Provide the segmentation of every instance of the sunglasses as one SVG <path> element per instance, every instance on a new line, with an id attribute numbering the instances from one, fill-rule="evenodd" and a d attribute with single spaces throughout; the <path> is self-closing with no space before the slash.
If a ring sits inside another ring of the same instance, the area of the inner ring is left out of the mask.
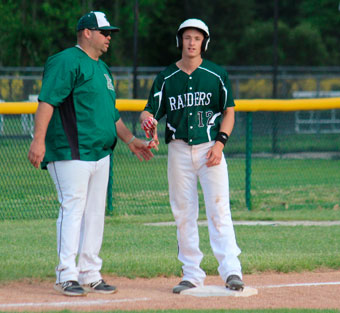
<path id="1" fill-rule="evenodd" d="M 100 33 L 101 34 L 105 37 L 111 36 L 111 30 L 99 30 L 89 29 L 92 31 L 99 31 Z"/>
<path id="2" fill-rule="evenodd" d="M 105 37 L 111 36 L 111 30 L 100 30 L 100 33 Z"/>

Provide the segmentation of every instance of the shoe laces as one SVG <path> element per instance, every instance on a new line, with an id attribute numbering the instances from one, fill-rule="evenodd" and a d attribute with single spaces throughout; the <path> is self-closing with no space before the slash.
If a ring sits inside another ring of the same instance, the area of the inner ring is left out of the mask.
<path id="1" fill-rule="evenodd" d="M 62 288 L 65 289 L 72 286 L 79 286 L 78 282 L 74 281 L 66 281 L 62 283 Z"/>
<path id="2" fill-rule="evenodd" d="M 105 284 L 104 280 L 100 279 L 99 281 L 91 283 L 90 286 L 90 287 L 95 289 L 96 287 L 103 283 L 104 284 Z"/>

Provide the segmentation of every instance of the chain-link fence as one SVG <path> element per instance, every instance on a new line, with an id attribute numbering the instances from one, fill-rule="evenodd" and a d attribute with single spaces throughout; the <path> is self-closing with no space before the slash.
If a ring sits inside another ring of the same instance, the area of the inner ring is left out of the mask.
<path id="1" fill-rule="evenodd" d="M 278 67 L 277 74 L 277 97 L 285 99 L 300 97 L 296 92 L 309 92 L 313 93 L 313 97 L 326 96 L 334 92 L 340 92 L 340 66 L 336 67 Z M 269 66 L 228 66 L 227 69 L 232 84 L 234 97 L 236 99 L 272 98 L 273 69 Z M 41 87 L 42 67 L 0 67 L 0 99 L 6 101 L 27 101 L 30 95 L 38 94 Z M 118 98 L 125 98 L 129 99 L 133 98 L 133 93 L 134 71 L 132 67 L 110 67 L 115 80 L 115 87 Z M 137 84 L 136 88 L 137 98 L 143 99 L 147 99 L 152 83 L 157 73 L 165 68 L 162 67 L 139 67 L 136 72 L 136 80 Z M 307 98 L 312 96 L 307 94 Z"/>
<path id="2" fill-rule="evenodd" d="M 315 209 L 339 209 L 340 203 L 340 110 L 320 110 L 322 111 L 272 112 L 257 112 L 252 114 L 251 209 L 256 210 L 296 210 L 304 208 Z M 0 115 L 0 219 L 39 218 L 56 217 L 58 213 L 57 197 L 53 183 L 47 171 L 37 170 L 28 163 L 27 154 L 32 136 L 33 126 L 33 115 Z M 161 146 L 154 158 L 148 162 L 140 162 L 123 143 L 119 142 L 114 153 L 113 162 L 112 215 L 133 215 L 166 214 L 170 213 L 167 179 L 167 147 L 164 143 L 164 121 L 161 121 L 159 127 Z M 237 112 L 234 131 L 224 150 L 229 167 L 231 210 L 247 210 L 246 195 L 246 128 L 249 123 L 247 112 Z M 279 81 L 280 93 L 286 92 L 284 98 L 300 97 L 302 92 L 312 92 L 312 97 L 325 96 L 336 96 L 340 88 L 340 72 L 316 73 L 311 68 L 309 73 L 288 73 L 288 68 L 285 75 L 282 71 Z M 265 98 L 270 98 L 271 82 L 270 73 L 257 72 L 242 74 L 247 70 L 240 68 L 236 77 L 236 70 L 230 71 L 235 98 Z M 9 74 L 0 76 L 1 98 L 6 101 L 29 101 L 29 95 L 39 94 L 40 77 L 32 68 L 29 76 Z M 115 74 L 117 95 L 121 98 L 129 98 L 131 90 L 132 72 L 117 72 Z M 145 137 L 137 122 L 139 112 L 121 112 L 122 118 L 131 130 L 139 137 Z M 146 98 L 154 76 L 147 72 L 138 77 L 140 98 Z M 200 210 L 204 211 L 203 197 L 200 191 Z"/>

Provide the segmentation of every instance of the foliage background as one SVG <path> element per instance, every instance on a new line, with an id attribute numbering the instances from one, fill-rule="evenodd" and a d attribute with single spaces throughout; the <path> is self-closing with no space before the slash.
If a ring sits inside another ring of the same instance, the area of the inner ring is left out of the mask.
<path id="1" fill-rule="evenodd" d="M 180 23 L 186 18 L 195 17 L 203 19 L 209 26 L 211 34 L 211 42 L 206 57 L 222 65 L 272 65 L 273 13 L 274 0 L 212 0 L 208 1 L 192 0 L 139 0 L 139 43 L 138 64 L 142 66 L 164 66 L 176 60 L 180 56 L 175 46 L 175 34 Z M 105 11 L 111 23 L 120 27 L 121 31 L 113 37 L 111 50 L 102 58 L 111 66 L 130 66 L 133 62 L 133 46 L 134 0 L 117 0 L 113 1 L 95 0 L 0 0 L 0 46 L 0 66 L 43 66 L 48 56 L 75 44 L 75 29 L 77 21 L 82 15 L 91 10 Z M 279 22 L 278 26 L 279 42 L 279 65 L 298 65 L 331 66 L 340 64 L 340 38 L 338 32 L 340 28 L 339 0 L 279 0 Z"/>

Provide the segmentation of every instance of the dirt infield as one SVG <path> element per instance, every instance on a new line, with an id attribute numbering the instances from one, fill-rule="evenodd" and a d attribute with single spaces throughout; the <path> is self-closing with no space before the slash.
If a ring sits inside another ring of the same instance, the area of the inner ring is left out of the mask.
<path id="1" fill-rule="evenodd" d="M 104 277 L 107 283 L 117 285 L 118 293 L 111 295 L 89 294 L 85 297 L 68 297 L 58 294 L 53 288 L 53 281 L 38 282 L 34 281 L 26 281 L 14 282 L 0 286 L 0 311 L 39 311 L 64 310 L 81 311 L 134 310 L 177 309 L 242 309 L 293 308 L 340 309 L 340 271 L 320 271 L 316 272 L 292 273 L 288 274 L 268 273 L 245 275 L 244 280 L 247 286 L 258 289 L 258 294 L 248 297 L 200 297 L 171 294 L 172 287 L 180 281 L 179 277 L 165 278 L 161 277 L 152 279 L 131 279 L 109 276 Z M 218 276 L 210 276 L 205 280 L 205 285 L 224 285 Z"/>

